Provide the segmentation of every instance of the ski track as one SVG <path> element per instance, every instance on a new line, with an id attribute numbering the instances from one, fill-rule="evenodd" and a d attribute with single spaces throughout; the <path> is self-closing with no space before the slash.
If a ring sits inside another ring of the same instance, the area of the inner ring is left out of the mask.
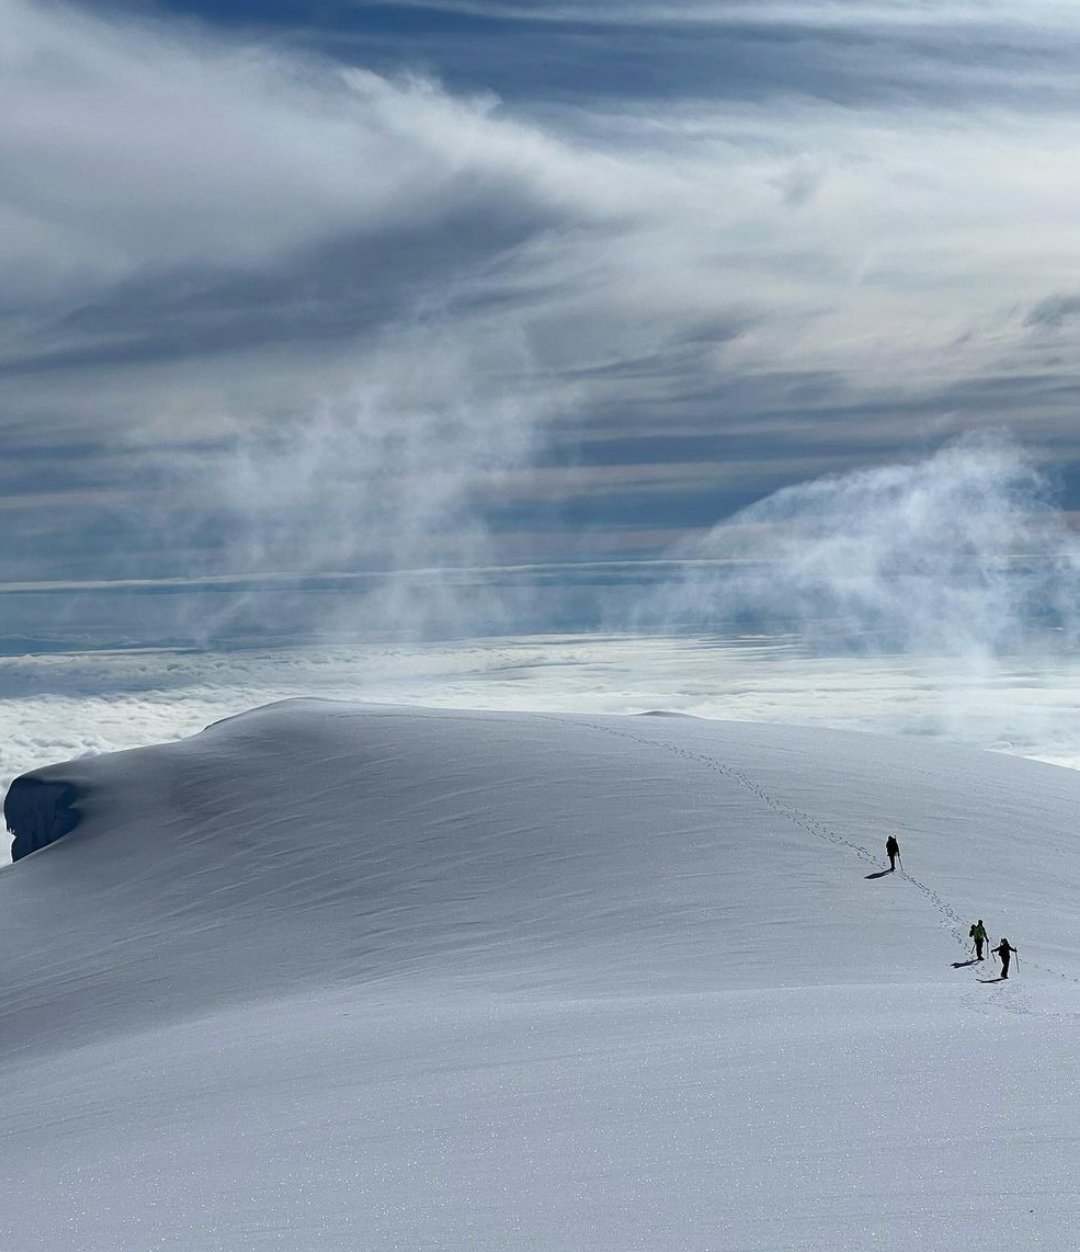
<path id="1" fill-rule="evenodd" d="M 645 738 L 611 726 L 584 721 L 573 723 L 648 747 L 663 749 L 733 781 L 756 796 L 767 807 L 813 836 L 836 847 L 852 852 L 865 863 L 880 869 L 881 860 L 859 843 L 845 837 L 799 808 L 776 799 L 744 772 L 713 757 L 691 751 L 672 743 Z M 901 868 L 900 877 L 921 892 L 944 920 L 944 924 L 966 955 L 971 951 L 964 932 L 964 921 L 952 906 L 932 888 Z M 1024 958 L 1024 966 L 1080 986 L 1080 978 Z M 1010 1012 L 1024 1014 L 1032 1011 L 1017 1003 L 1014 996 L 1011 1003 L 1001 1001 L 1004 984 L 991 993 L 991 999 Z M 569 725 L 567 719 L 551 715 L 539 715 L 546 720 Z M 985 1005 L 987 997 L 971 997 L 971 1003 Z M 1018 974 L 1021 966 L 1018 958 L 1016 968 Z"/>

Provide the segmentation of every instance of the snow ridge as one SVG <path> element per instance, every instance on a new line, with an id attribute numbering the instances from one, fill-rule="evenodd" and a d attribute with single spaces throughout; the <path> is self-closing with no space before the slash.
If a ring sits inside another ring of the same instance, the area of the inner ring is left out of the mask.
<path id="1" fill-rule="evenodd" d="M 390 1249 L 639 1252 L 677 1246 L 691 1252 L 806 1252 L 883 1245 L 891 1252 L 1070 1247 L 1079 1212 L 1080 1154 L 1062 1150 L 1080 1123 L 1074 1036 L 1080 1020 L 1080 942 L 1075 921 L 1080 859 L 1073 835 L 1080 773 L 921 741 L 698 719 L 506 714 L 293 701 L 226 721 L 182 743 L 56 766 L 19 780 L 6 810 L 20 840 L 40 839 L 75 814 L 78 827 L 0 872 L 0 1127 L 0 1248 L 92 1252 Z M 958 960 L 968 922 L 979 916 L 1021 948 L 1019 977 L 988 987 L 993 970 Z M 908 873 L 882 874 L 879 849 L 895 830 Z"/>

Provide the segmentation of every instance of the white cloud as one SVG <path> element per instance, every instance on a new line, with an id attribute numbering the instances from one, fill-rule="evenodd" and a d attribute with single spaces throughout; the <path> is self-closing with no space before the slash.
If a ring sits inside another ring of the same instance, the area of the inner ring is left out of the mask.
<path id="1" fill-rule="evenodd" d="M 455 197 L 454 179 L 484 172 L 485 103 L 455 102 L 422 82 L 393 84 L 377 76 L 261 49 L 219 43 L 160 24 L 109 21 L 72 8 L 4 0 L 1 7 L 0 160 L 20 177 L 4 181 L 4 260 L 7 291 L 22 272 L 21 292 L 36 297 L 46 285 L 99 281 L 152 265 L 168 267 L 198 262 L 247 266 L 345 230 L 365 230 L 445 212 Z M 528 166 L 526 137 L 519 138 L 518 159 Z M 471 194 L 467 181 L 456 188 L 462 199 Z"/>
<path id="2" fill-rule="evenodd" d="M 701 98 L 548 111 L 543 126 L 487 97 L 461 97 L 419 78 L 394 79 L 284 52 L 225 43 L 160 24 L 112 21 L 72 9 L 5 0 L 0 5 L 0 162 L 20 173 L 0 194 L 0 271 L 6 300 L 28 307 L 78 290 L 84 297 L 127 277 L 157 270 L 180 275 L 191 265 L 260 270 L 341 236 L 423 228 L 455 214 L 537 214 L 528 243 L 502 257 L 494 274 L 483 264 L 443 295 L 456 334 L 480 336 L 491 317 L 460 306 L 491 289 L 534 294 L 510 315 L 557 370 L 579 369 L 663 349 L 671 332 L 722 315 L 751 316 L 756 325 L 721 353 L 729 369 L 837 369 L 858 383 L 902 381 L 914 354 L 929 355 L 929 383 L 964 376 L 998 358 L 1002 320 L 1011 306 L 1039 298 L 1077 258 L 1075 187 L 1061 176 L 1078 137 L 1071 115 L 1027 114 L 1005 103 L 965 116 L 927 101 L 852 109 L 781 96 L 756 106 Z M 975 327 L 981 342 L 957 347 L 957 337 Z M 829 7 L 808 6 L 806 14 L 824 21 Z M 24 348 L 32 319 L 9 350 Z M 75 331 L 54 331 L 54 349 Z M 790 19 L 783 5 L 768 20 Z M 792 178 L 807 190 L 793 199 Z"/>
<path id="3" fill-rule="evenodd" d="M 574 21 L 615 25 L 637 22 L 663 24 L 675 23 L 710 24 L 730 23 L 865 26 L 911 24 L 916 26 L 986 24 L 996 21 L 1004 25 L 1074 25 L 1076 9 L 1066 0 L 1033 0 L 1021 7 L 1007 0 L 981 0 L 977 3 L 933 0 L 755 0 L 721 0 L 706 4 L 692 0 L 671 0 L 667 3 L 644 0 L 612 0 L 602 8 L 582 4 L 487 0 L 394 0 L 398 8 L 423 7 L 465 14 L 478 14 L 507 20 L 524 19 L 535 22 L 561 22 Z"/>

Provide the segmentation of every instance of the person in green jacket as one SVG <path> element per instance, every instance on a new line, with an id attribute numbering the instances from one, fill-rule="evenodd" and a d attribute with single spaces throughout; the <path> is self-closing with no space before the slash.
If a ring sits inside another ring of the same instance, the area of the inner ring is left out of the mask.
<path id="1" fill-rule="evenodd" d="M 973 941 L 977 960 L 981 961 L 984 959 L 983 952 L 984 945 L 988 943 L 988 935 L 982 919 L 980 919 L 970 927 L 969 934 Z"/>

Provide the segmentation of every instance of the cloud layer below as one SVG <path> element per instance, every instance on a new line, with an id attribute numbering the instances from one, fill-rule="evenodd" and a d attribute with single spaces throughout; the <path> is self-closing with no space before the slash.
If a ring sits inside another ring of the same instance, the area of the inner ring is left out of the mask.
<path id="1" fill-rule="evenodd" d="M 770 721 L 935 737 L 1080 768 L 1080 665 L 1075 658 L 1002 661 L 988 683 L 986 671 L 965 671 L 948 658 L 810 657 L 793 641 L 580 637 L 504 638 L 483 644 L 345 647 L 244 653 L 149 652 L 0 659 L 0 789 L 20 772 L 84 754 L 118 750 L 187 736 L 218 719 L 276 699 L 307 696 L 451 707 L 629 714 L 662 711 L 707 717 Z"/>

